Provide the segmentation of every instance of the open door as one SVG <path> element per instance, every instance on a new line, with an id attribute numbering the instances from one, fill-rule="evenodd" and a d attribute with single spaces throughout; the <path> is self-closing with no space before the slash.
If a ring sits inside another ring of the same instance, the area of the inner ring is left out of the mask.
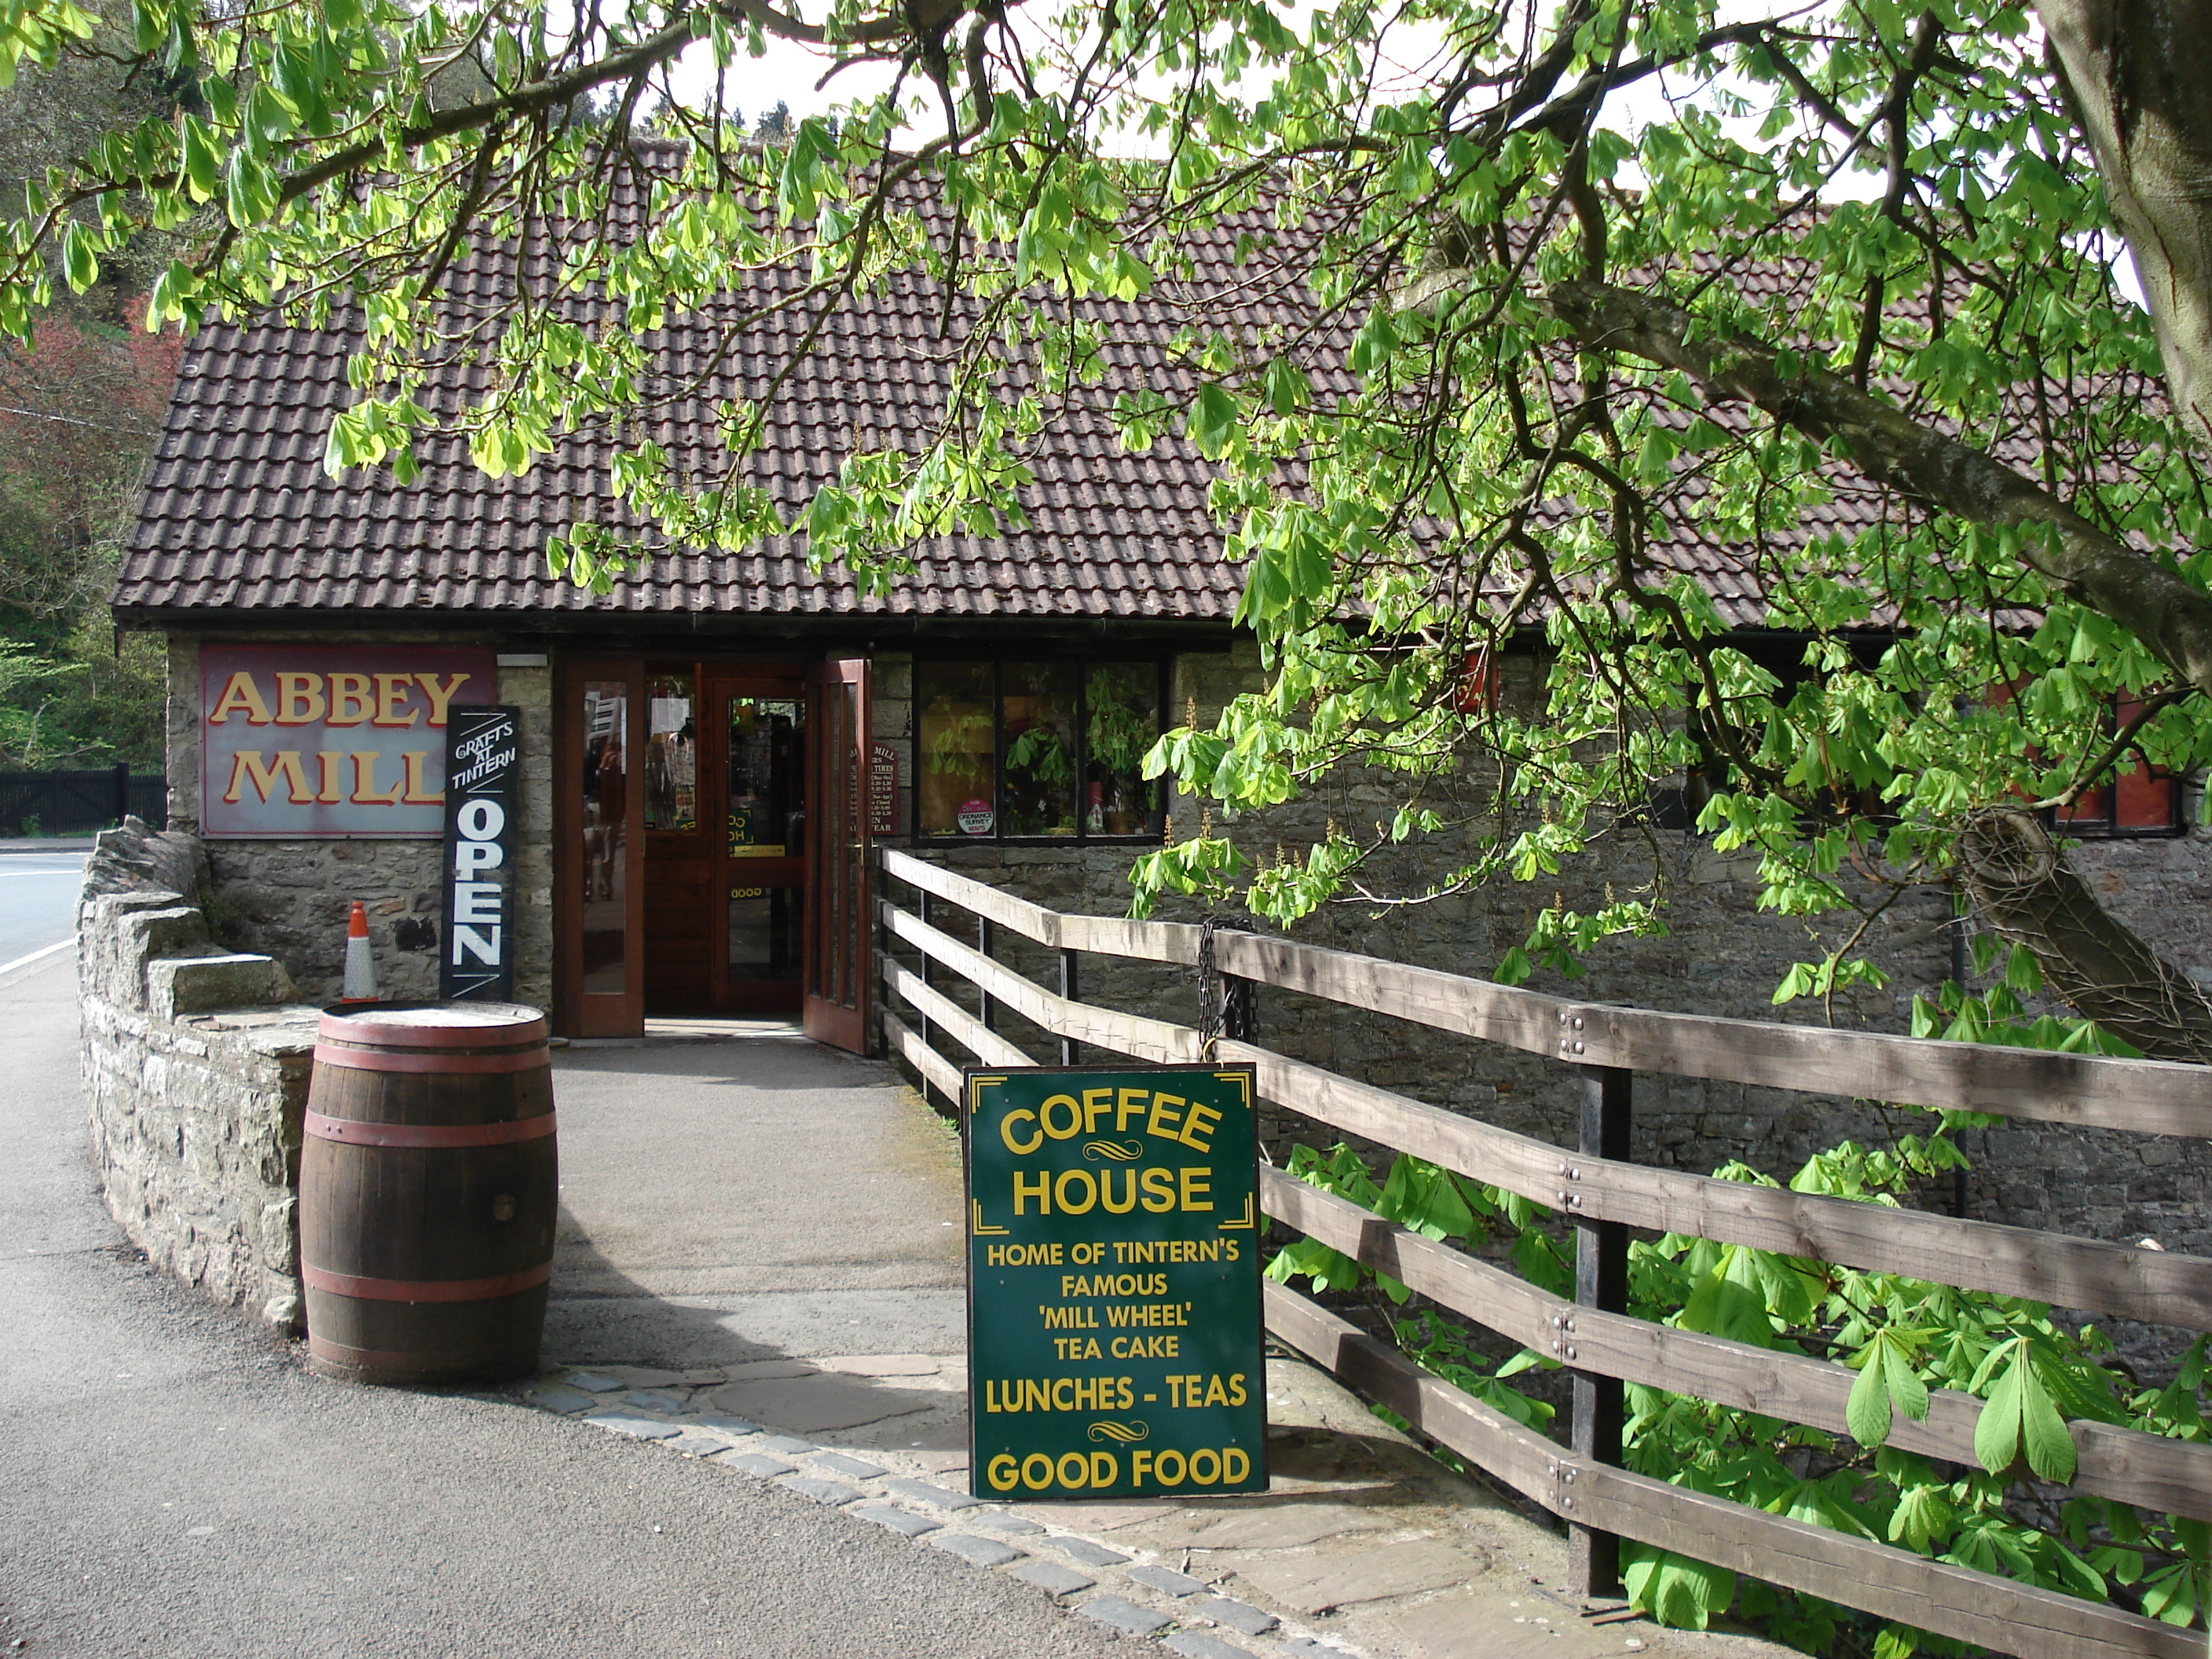
<path id="1" fill-rule="evenodd" d="M 805 839 L 808 860 L 803 1013 L 803 1026 L 809 1037 L 854 1052 L 866 1051 L 872 960 L 866 838 L 868 676 L 865 659 L 817 664 L 807 671 L 807 777 Z"/>
<path id="2" fill-rule="evenodd" d="M 556 717 L 556 878 L 559 887 L 556 995 L 562 1034 L 580 1037 L 623 1037 L 641 1034 L 644 1017 L 644 790 L 639 786 L 647 740 L 647 698 L 642 664 L 623 659 L 573 659 L 564 662 Z"/>

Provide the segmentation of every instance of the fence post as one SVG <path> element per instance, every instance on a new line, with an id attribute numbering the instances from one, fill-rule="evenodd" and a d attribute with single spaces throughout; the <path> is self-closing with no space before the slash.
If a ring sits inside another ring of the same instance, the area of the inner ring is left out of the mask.
<path id="1" fill-rule="evenodd" d="M 1629 1158 L 1633 1073 L 1625 1067 L 1583 1067 L 1579 1147 L 1582 1155 L 1618 1160 Z M 1624 1224 L 1576 1218 L 1576 1303 L 1607 1312 L 1626 1312 L 1627 1305 L 1627 1234 Z M 1619 1465 L 1621 1456 L 1625 1393 L 1620 1380 L 1583 1372 L 1571 1367 L 1571 1449 L 1595 1462 Z M 1570 1523 L 1570 1584 L 1585 1597 L 1609 1597 L 1620 1594 L 1619 1538 L 1611 1533 Z M 1570 1334 L 1567 1357 L 1574 1356 Z"/>
<path id="2" fill-rule="evenodd" d="M 894 936 L 881 908 L 889 902 L 888 888 L 891 878 L 880 847 L 872 848 L 868 854 L 878 878 L 872 887 L 871 903 L 876 907 L 873 919 L 876 948 L 869 965 L 873 981 L 867 989 L 875 1016 L 868 1034 L 870 1056 L 882 1058 L 889 1056 L 890 1047 L 884 1019 L 890 1012 L 891 997 L 885 974 Z M 923 1081 L 922 1097 L 927 1101 L 927 1083 Z"/>
<path id="3" fill-rule="evenodd" d="M 1059 951 L 1059 994 L 1066 1000 L 1074 1001 L 1079 998 L 1078 953 L 1075 950 L 1063 948 Z M 1060 1063 L 1065 1066 L 1073 1066 L 1079 1063 L 1079 1045 L 1073 1038 L 1063 1036 L 1060 1042 Z"/>
<path id="4" fill-rule="evenodd" d="M 932 1023 L 926 1012 L 918 1012 L 918 1036 L 924 1047 L 935 1049 Z M 924 987 L 934 987 L 934 960 L 927 951 L 921 952 L 920 976 Z M 927 926 L 933 925 L 933 896 L 926 890 L 921 890 L 918 896 L 920 919 Z"/>
<path id="5" fill-rule="evenodd" d="M 119 827 L 130 813 L 130 795 L 131 769 L 128 761 L 116 763 L 113 769 L 116 807 L 115 823 Z"/>
<path id="6" fill-rule="evenodd" d="M 986 959 L 995 960 L 996 924 L 988 917 L 979 915 L 977 919 L 977 950 Z M 996 1030 L 997 1003 L 988 992 L 978 984 L 980 1023 L 988 1030 Z"/>

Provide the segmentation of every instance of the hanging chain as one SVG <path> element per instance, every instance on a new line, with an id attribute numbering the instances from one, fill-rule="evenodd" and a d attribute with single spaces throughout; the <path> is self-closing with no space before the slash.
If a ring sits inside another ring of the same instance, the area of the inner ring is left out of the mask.
<path id="1" fill-rule="evenodd" d="M 1216 1059 L 1216 1045 L 1224 1036 L 1239 1036 L 1227 1031 L 1231 993 L 1227 977 L 1221 974 L 1215 961 L 1214 939 L 1218 931 L 1249 932 L 1246 920 L 1234 914 L 1220 913 L 1206 915 L 1201 922 L 1194 973 L 1200 1042 L 1200 1059 L 1208 1064 Z"/>

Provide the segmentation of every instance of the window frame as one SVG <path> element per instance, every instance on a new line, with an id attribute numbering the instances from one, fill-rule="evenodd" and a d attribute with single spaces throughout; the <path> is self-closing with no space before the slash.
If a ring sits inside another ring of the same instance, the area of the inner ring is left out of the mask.
<path id="1" fill-rule="evenodd" d="M 1122 835 L 1090 832 L 1085 825 L 1082 794 L 1088 767 L 1089 687 L 1091 671 L 1101 666 L 1153 666 L 1156 678 L 1156 737 L 1166 732 L 1172 658 L 1146 653 L 1077 653 L 1072 656 L 1077 676 L 1074 717 L 1077 805 L 1074 835 L 1009 835 L 1002 828 L 1006 820 L 1005 670 L 1008 662 L 1056 660 L 1047 650 L 1034 653 L 994 653 L 988 656 L 994 829 L 985 835 L 925 831 L 921 825 L 921 723 L 925 710 L 925 675 L 933 665 L 951 663 L 974 665 L 975 658 L 942 651 L 915 657 L 912 744 L 915 784 L 910 792 L 907 829 L 911 844 L 933 848 L 975 846 L 1127 848 L 1159 845 L 1164 839 L 1169 790 L 1164 780 L 1154 781 L 1155 800 L 1141 830 Z"/>

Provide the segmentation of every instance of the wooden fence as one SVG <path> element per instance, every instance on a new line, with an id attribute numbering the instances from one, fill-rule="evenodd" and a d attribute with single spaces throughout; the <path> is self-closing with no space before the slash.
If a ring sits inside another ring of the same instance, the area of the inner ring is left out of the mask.
<path id="1" fill-rule="evenodd" d="M 1267 1322 L 1277 1336 L 1566 1522 L 1585 1590 L 1611 1581 L 1619 1538 L 1658 1545 L 1778 1585 L 2026 1659 L 2127 1656 L 2204 1659 L 2206 1634 L 1735 1504 L 1620 1468 L 1623 1383 L 1633 1382 L 1842 1434 L 1855 1371 L 1836 1364 L 1657 1325 L 1625 1314 L 1628 1228 L 1671 1232 L 2198 1330 L 2212 1329 L 2212 1260 L 1648 1168 L 1627 1155 L 1632 1077 L 1638 1071 L 2150 1133 L 2212 1136 L 2212 1069 L 1667 1013 L 1587 1003 L 1268 937 L 1213 932 L 1211 969 L 1231 981 L 1272 986 L 1548 1057 L 1583 1079 L 1581 1146 L 1573 1152 L 1285 1057 L 1230 1033 L 1211 1046 L 1197 1029 L 1078 1000 L 1081 952 L 1197 968 L 1200 927 L 1055 913 L 897 851 L 879 851 L 882 875 L 921 895 L 912 909 L 878 896 L 885 1045 L 956 1101 L 961 1066 L 934 1046 L 940 1034 L 988 1066 L 1036 1063 L 993 1026 L 1002 1007 L 1059 1038 L 1063 1064 L 1087 1047 L 1147 1060 L 1251 1062 L 1264 1098 L 1332 1129 L 1400 1150 L 1553 1208 L 1577 1228 L 1577 1295 L 1571 1302 L 1267 1166 L 1261 1200 L 1270 1217 L 1404 1283 L 1440 1305 L 1565 1364 L 1572 1380 L 1571 1443 L 1565 1447 L 1484 1405 L 1285 1285 L 1266 1285 Z M 2076 1490 L 2162 1512 L 2212 1521 L 2212 1446 L 2075 1420 Z M 1890 1444 L 1972 1468 L 1978 1399 L 1938 1389 L 1923 1421 L 1896 1416 Z M 1016 973 L 991 955 L 1001 928 L 1060 952 L 1057 993 Z M 963 908 L 973 945 L 938 924 L 937 902 Z M 975 988 L 977 1012 L 939 988 L 946 972 Z M 899 946 L 921 959 L 921 973 L 895 959 Z"/>
<path id="2" fill-rule="evenodd" d="M 134 813 L 156 830 L 166 823 L 166 781 L 161 775 L 133 776 L 125 764 L 103 769 L 40 772 L 0 771 L 0 835 L 80 833 L 118 824 L 125 816 Z"/>

